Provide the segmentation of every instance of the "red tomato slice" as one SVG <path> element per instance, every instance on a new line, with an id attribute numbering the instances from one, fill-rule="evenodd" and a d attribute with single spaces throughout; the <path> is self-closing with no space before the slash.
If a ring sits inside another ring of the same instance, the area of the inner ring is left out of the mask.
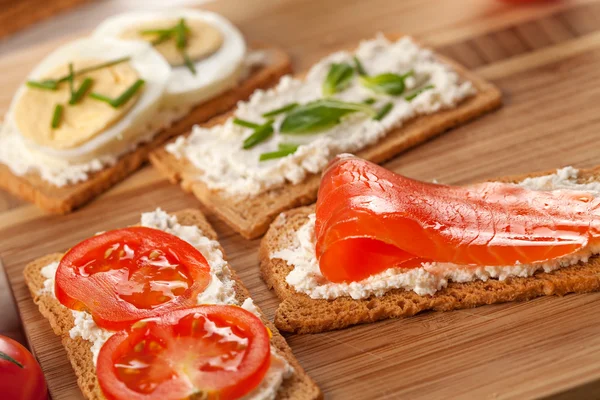
<path id="1" fill-rule="evenodd" d="M 157 318 L 138 321 L 127 330 L 116 333 L 104 344 L 99 353 L 97 365 L 97 375 L 104 395 L 111 400 L 165 400 L 194 398 L 228 400 L 242 397 L 260 384 L 270 365 L 270 344 L 268 331 L 260 319 L 253 314 L 239 307 L 219 305 L 204 305 L 189 309 L 174 311 Z"/>
<path id="2" fill-rule="evenodd" d="M 196 305 L 195 297 L 206 288 L 210 281 L 210 268 L 207 261 L 198 250 L 188 243 L 171 234 L 159 230 L 143 227 L 130 227 L 104 233 L 81 242 L 65 254 L 60 263 L 56 275 L 55 291 L 57 299 L 68 308 L 90 312 L 98 326 L 111 330 L 119 330 L 127 327 L 137 320 L 160 315 L 166 312 Z"/>

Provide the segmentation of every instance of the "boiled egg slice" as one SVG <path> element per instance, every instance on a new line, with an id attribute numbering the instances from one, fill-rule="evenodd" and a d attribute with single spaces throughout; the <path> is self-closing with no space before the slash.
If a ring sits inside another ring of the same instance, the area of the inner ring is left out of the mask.
<path id="1" fill-rule="evenodd" d="M 242 75 L 246 48 L 245 40 L 237 28 L 226 19 L 212 12 L 188 9 L 178 10 L 140 11 L 125 13 L 111 17 L 98 26 L 93 35 L 100 38 L 109 37 L 132 41 L 144 41 L 153 45 L 171 65 L 173 70 L 164 98 L 164 105 L 172 107 L 191 107 L 216 96 L 237 85 Z M 178 24 L 183 24 L 185 45 L 178 47 Z"/>
<path id="2" fill-rule="evenodd" d="M 54 157 L 70 161 L 85 162 L 106 154 L 118 155 L 129 149 L 143 136 L 148 134 L 146 126 L 158 109 L 171 75 L 171 67 L 152 46 L 144 42 L 120 41 L 115 39 L 94 37 L 77 40 L 60 47 L 44 59 L 29 75 L 26 82 L 21 85 L 12 101 L 7 118 L 29 147 Z M 43 88 L 35 84 L 57 82 L 54 89 Z M 83 90 L 76 102 L 72 102 L 72 92 Z M 119 98 L 127 100 L 116 106 L 107 101 Z M 71 70 L 74 76 L 72 84 L 67 78 Z M 128 90 L 133 92 L 128 96 L 122 97 Z M 63 108 L 57 118 L 57 107 Z M 85 92 L 84 81 L 89 81 Z"/>

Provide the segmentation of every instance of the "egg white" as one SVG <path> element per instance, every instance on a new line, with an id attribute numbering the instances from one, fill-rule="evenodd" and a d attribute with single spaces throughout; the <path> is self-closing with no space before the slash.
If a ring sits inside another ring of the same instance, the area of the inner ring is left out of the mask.
<path id="1" fill-rule="evenodd" d="M 135 104 L 122 118 L 108 128 L 80 146 L 72 149 L 58 150 L 40 146 L 25 139 L 28 147 L 50 156 L 74 162 L 83 162 L 108 153 L 112 155 L 119 155 L 128 150 L 140 135 L 146 134 L 145 127 L 152 119 L 161 104 L 162 98 L 171 75 L 171 67 L 157 51 L 149 44 L 141 42 L 128 42 L 107 38 L 90 37 L 74 41 L 62 46 L 54 51 L 35 67 L 26 80 L 39 80 L 47 77 L 50 72 L 77 59 L 93 59 L 105 62 L 129 56 L 131 65 L 145 82 L 142 92 Z M 17 130 L 13 110 L 22 95 L 27 88 L 24 81 L 14 97 L 6 117 L 13 129 Z"/>
<path id="2" fill-rule="evenodd" d="M 214 97 L 237 85 L 243 72 L 243 63 L 246 52 L 246 43 L 240 31 L 224 17 L 211 12 L 188 9 L 147 11 L 138 11 L 121 14 L 109 18 L 99 25 L 94 32 L 92 36 L 118 38 L 127 28 L 151 21 L 172 18 L 184 18 L 190 20 L 200 20 L 213 26 L 219 30 L 223 37 L 222 46 L 212 55 L 194 62 L 196 71 L 195 76 L 185 65 L 173 67 L 173 72 L 165 93 L 163 101 L 166 106 L 194 106 Z"/>

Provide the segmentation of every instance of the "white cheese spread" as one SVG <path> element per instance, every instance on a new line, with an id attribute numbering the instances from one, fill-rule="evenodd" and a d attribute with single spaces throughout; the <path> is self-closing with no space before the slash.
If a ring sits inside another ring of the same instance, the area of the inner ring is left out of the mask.
<path id="1" fill-rule="evenodd" d="M 198 304 L 223 304 L 238 305 L 260 317 L 259 313 L 252 300 L 248 298 L 240 305 L 235 297 L 235 290 L 229 265 L 224 259 L 219 243 L 206 237 L 197 226 L 188 226 L 179 224 L 176 217 L 158 209 L 153 212 L 143 213 L 141 217 L 141 225 L 152 228 L 159 229 L 172 234 L 189 243 L 201 252 L 210 265 L 212 281 L 208 288 L 198 296 Z M 284 358 L 271 345 L 271 365 L 260 385 L 242 398 L 246 400 L 271 400 L 276 398 L 277 392 L 283 381 L 292 375 L 294 370 Z M 112 336 L 113 332 L 98 327 L 93 320 L 91 314 L 81 311 L 72 311 L 74 319 L 74 325 L 70 332 L 70 337 L 74 339 L 79 337 L 90 342 L 94 365 L 96 363 L 99 352 L 103 344 Z M 42 268 L 41 273 L 45 280 L 41 294 L 54 296 L 55 277 L 59 262 L 54 262 Z"/>
<path id="2" fill-rule="evenodd" d="M 355 113 L 347 116 L 336 126 L 320 133 L 288 135 L 279 133 L 279 127 L 285 116 L 276 116 L 274 124 L 275 134 L 270 138 L 247 150 L 242 149 L 242 142 L 254 131 L 234 124 L 232 117 L 223 124 L 208 128 L 194 127 L 192 134 L 187 137 L 181 137 L 167 146 L 167 151 L 179 158 L 187 158 L 200 172 L 198 176 L 208 187 L 234 195 L 254 195 L 287 182 L 300 183 L 308 174 L 320 172 L 335 155 L 346 152 L 355 152 L 377 142 L 389 132 L 414 117 L 453 107 L 476 91 L 470 81 L 465 81 L 449 66 L 439 61 L 430 50 L 421 48 L 408 37 L 392 42 L 381 35 L 372 40 L 362 42 L 354 53 L 344 51 L 331 54 L 313 66 L 304 79 L 298 79 L 287 76 L 283 77 L 276 87 L 265 91 L 257 90 L 247 102 L 240 102 L 235 112 L 235 117 L 257 123 L 265 122 L 262 114 L 293 103 L 303 104 L 322 98 L 322 85 L 332 63 L 353 63 L 353 56 L 357 56 L 370 76 L 385 73 L 403 74 L 412 70 L 415 76 L 405 79 L 407 92 L 419 86 L 423 80 L 433 85 L 433 89 L 424 91 L 411 101 L 407 101 L 403 96 L 392 96 L 377 94 L 362 85 L 354 78 L 347 88 L 333 96 L 337 99 L 349 102 L 362 102 L 369 97 L 375 99 L 374 109 L 378 109 L 388 102 L 393 102 L 393 108 L 380 122 L 363 113 Z M 276 151 L 281 143 L 291 143 L 300 145 L 296 152 L 283 158 L 260 162 L 259 154 Z"/>
<path id="3" fill-rule="evenodd" d="M 85 148 L 90 147 L 88 143 L 73 151 L 54 151 L 30 145 L 24 139 L 9 121 L 0 125 L 0 163 L 5 164 L 17 177 L 32 173 L 38 174 L 43 180 L 57 187 L 61 187 L 86 181 L 91 173 L 99 171 L 116 163 L 119 157 L 134 150 L 141 144 L 151 141 L 158 132 L 169 127 L 176 121 L 180 119 L 189 112 L 190 108 L 181 108 L 173 109 L 163 108 L 158 111 L 155 116 L 143 129 L 134 143 L 126 143 L 122 146 L 117 146 L 118 150 L 110 154 L 103 155 L 86 162 L 70 161 L 71 158 L 77 159 L 80 155 L 84 155 L 91 150 Z"/>
<path id="4" fill-rule="evenodd" d="M 354 299 L 363 299 L 372 296 L 381 296 L 391 289 L 411 290 L 420 295 L 431 295 L 447 286 L 449 282 L 468 282 L 476 280 L 486 281 L 490 279 L 504 280 L 510 277 L 528 277 L 539 271 L 549 272 L 581 262 L 587 262 L 590 257 L 600 253 L 600 246 L 590 246 L 576 253 L 550 261 L 532 264 L 522 264 L 511 266 L 483 266 L 479 267 L 465 266 L 447 263 L 425 263 L 419 268 L 407 269 L 391 268 L 361 281 L 348 283 L 331 283 L 321 274 L 315 254 L 314 232 L 315 214 L 311 214 L 307 222 L 297 231 L 294 244 L 289 248 L 279 250 L 270 255 L 272 259 L 282 259 L 294 268 L 286 278 L 286 282 L 298 292 L 303 293 L 315 299 L 333 299 L 343 296 L 349 296 Z M 572 167 L 566 167 L 550 175 L 526 179 L 518 185 L 534 190 L 554 190 L 563 189 L 585 191 L 596 196 L 600 196 L 600 182 L 577 183 L 578 170 Z"/>

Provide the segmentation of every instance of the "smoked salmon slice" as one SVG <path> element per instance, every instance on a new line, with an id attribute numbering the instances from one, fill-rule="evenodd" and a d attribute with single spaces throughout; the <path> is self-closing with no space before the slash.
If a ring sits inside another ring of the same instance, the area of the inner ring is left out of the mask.
<path id="1" fill-rule="evenodd" d="M 541 191 L 530 190 L 514 184 L 492 182 L 460 187 L 421 182 L 394 173 L 370 162 L 348 155 L 342 155 L 333 160 L 324 173 L 318 195 L 315 230 L 316 254 L 322 274 L 331 282 L 347 282 L 361 280 L 391 267 L 414 268 L 425 262 L 439 262 L 478 266 L 507 266 L 548 261 L 571 254 L 597 242 L 600 232 L 599 199 L 586 192 L 567 190 Z"/>

